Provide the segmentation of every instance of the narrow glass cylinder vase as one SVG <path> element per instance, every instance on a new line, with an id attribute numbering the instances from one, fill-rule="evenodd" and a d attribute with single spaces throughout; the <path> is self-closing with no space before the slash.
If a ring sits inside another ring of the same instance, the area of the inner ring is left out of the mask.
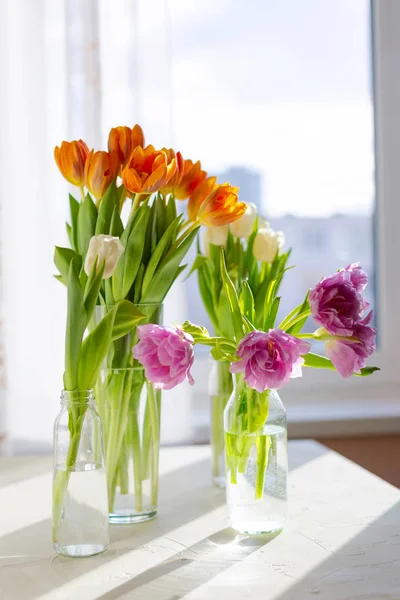
<path id="1" fill-rule="evenodd" d="M 226 453 L 226 490 L 229 520 L 232 528 L 242 533 L 252 534 L 273 533 L 283 530 L 287 517 L 287 476 L 288 470 L 286 413 L 284 407 L 276 390 L 267 390 L 262 393 L 248 387 L 241 375 L 236 375 L 234 389 L 224 413 Z"/>
<path id="2" fill-rule="evenodd" d="M 99 389 L 99 398 L 105 424 L 106 462 L 110 523 L 133 523 L 149 520 L 156 515 L 158 507 L 158 488 L 160 433 L 160 391 L 155 390 L 145 377 L 143 367 L 122 369 L 103 369 Z"/>
<path id="3" fill-rule="evenodd" d="M 102 429 L 101 420 L 95 408 L 93 390 L 84 391 L 62 392 L 61 401 L 61 410 L 55 422 L 54 429 L 53 480 L 53 548 L 60 554 L 73 557 L 85 557 L 101 553 L 107 548 L 109 540 L 107 486 L 104 459 Z"/>
<path id="4" fill-rule="evenodd" d="M 214 361 L 209 376 L 209 392 L 211 407 L 211 441 L 212 473 L 213 481 L 216 486 L 221 488 L 225 487 L 225 453 L 224 430 L 224 411 L 227 403 L 232 393 L 233 387 L 232 375 L 229 370 L 230 365 L 228 362 Z"/>
<path id="5" fill-rule="evenodd" d="M 113 342 L 102 369 L 96 388 L 96 398 L 97 406 L 103 422 L 105 443 L 106 466 L 110 522 L 120 524 L 142 522 L 155 517 L 158 509 L 158 494 L 160 426 L 161 392 L 154 389 L 145 377 L 144 368 L 132 357 L 132 349 L 138 339 L 136 329 L 126 336 Z M 137 308 L 146 316 L 140 324 L 154 323 L 159 324 L 162 317 L 162 304 L 138 304 Z M 101 318 L 108 309 L 104 307 L 98 307 L 97 318 Z"/>

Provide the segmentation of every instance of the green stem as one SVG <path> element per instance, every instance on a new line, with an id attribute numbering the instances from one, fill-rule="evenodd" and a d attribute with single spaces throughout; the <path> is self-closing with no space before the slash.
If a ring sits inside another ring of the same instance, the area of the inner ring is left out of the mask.
<path id="1" fill-rule="evenodd" d="M 160 401 L 160 392 L 155 392 L 151 383 L 147 381 L 146 383 L 148 392 L 147 401 L 149 405 L 150 419 L 152 435 L 152 454 L 151 458 L 152 462 L 151 475 L 151 500 L 154 507 L 156 507 L 158 502 L 158 472 L 159 450 L 159 441 L 160 423 L 159 419 Z"/>
<path id="2" fill-rule="evenodd" d="M 134 476 L 135 506 L 138 513 L 143 511 L 142 475 L 140 433 L 136 413 L 132 412 L 129 416 L 129 421 L 128 425 L 129 429 L 129 436 L 132 449 Z"/>
<path id="3" fill-rule="evenodd" d="M 129 462 L 130 450 L 128 441 L 126 433 L 122 445 L 121 456 L 119 462 L 119 468 L 118 472 L 120 492 L 122 494 L 129 494 L 129 472 L 128 470 L 129 466 Z"/>
<path id="4" fill-rule="evenodd" d="M 259 435 L 256 440 L 257 450 L 257 471 L 256 475 L 255 498 L 257 501 L 263 498 L 265 474 L 267 463 L 267 436 L 263 435 Z"/>

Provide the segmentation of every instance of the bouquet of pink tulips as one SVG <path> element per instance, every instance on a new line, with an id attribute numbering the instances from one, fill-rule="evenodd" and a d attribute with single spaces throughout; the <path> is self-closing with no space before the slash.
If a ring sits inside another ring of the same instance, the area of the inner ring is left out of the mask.
<path id="1" fill-rule="evenodd" d="M 194 360 L 193 344 L 209 345 L 213 358 L 230 363 L 230 372 L 235 375 L 241 396 L 241 401 L 231 426 L 235 431 L 235 445 L 226 443 L 226 460 L 232 483 L 236 481 L 237 471 L 243 472 L 253 444 L 252 438 L 245 437 L 258 431 L 267 418 L 270 391 L 279 389 L 291 379 L 302 375 L 302 367 L 319 368 L 335 370 L 343 377 L 372 375 L 379 368 L 366 365 L 367 359 L 374 353 L 376 332 L 371 325 L 373 311 L 368 312 L 368 304 L 363 295 L 367 282 L 367 276 L 358 264 L 352 264 L 319 282 L 306 294 L 304 302 L 295 308 L 277 326 L 273 295 L 267 290 L 261 313 L 257 312 L 250 288 L 248 288 L 246 302 L 241 303 L 233 283 L 227 271 L 222 248 L 220 259 L 220 270 L 224 289 L 231 312 L 233 336 L 210 336 L 205 328 L 186 322 L 181 327 L 139 326 L 138 333 L 140 340 L 133 350 L 134 356 L 144 365 L 147 377 L 155 387 L 169 389 L 186 379 L 193 384 L 190 370 Z M 262 496 L 264 482 L 263 477 L 268 458 L 267 446 L 268 441 L 265 437 L 257 442 L 259 473 L 257 477 L 256 498 Z M 302 333 L 303 325 L 310 315 L 319 327 L 312 333 Z M 326 357 L 311 352 L 312 342 L 325 341 Z M 276 279 L 269 284 L 272 288 L 276 283 Z"/>

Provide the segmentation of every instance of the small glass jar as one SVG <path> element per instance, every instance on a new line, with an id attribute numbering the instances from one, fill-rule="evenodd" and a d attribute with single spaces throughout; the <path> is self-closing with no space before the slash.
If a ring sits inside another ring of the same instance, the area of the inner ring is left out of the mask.
<path id="1" fill-rule="evenodd" d="M 224 415 L 226 454 L 226 490 L 229 520 L 232 528 L 242 533 L 251 534 L 273 533 L 283 530 L 287 517 L 287 480 L 288 468 L 286 411 L 276 390 L 267 390 L 262 393 L 248 387 L 241 374 L 234 377 L 234 390 L 228 403 Z"/>
<path id="2" fill-rule="evenodd" d="M 211 407 L 211 442 L 212 472 L 213 482 L 217 487 L 224 488 L 226 483 L 225 474 L 225 451 L 224 428 L 224 411 L 233 389 L 232 375 L 229 370 L 230 364 L 227 362 L 213 361 L 209 376 L 209 392 Z"/>
<path id="3" fill-rule="evenodd" d="M 100 418 L 95 408 L 93 390 L 84 391 L 63 391 L 61 397 L 61 410 L 54 424 L 53 486 L 53 545 L 57 553 L 73 557 L 85 557 L 101 553 L 106 550 L 109 542 L 108 510 L 107 489 L 103 447 L 102 427 Z"/>

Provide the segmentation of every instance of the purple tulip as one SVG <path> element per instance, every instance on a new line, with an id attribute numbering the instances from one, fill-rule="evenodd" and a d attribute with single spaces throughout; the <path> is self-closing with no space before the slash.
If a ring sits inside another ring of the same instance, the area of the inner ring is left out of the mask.
<path id="1" fill-rule="evenodd" d="M 333 335 L 352 336 L 355 325 L 361 320 L 363 311 L 367 308 L 368 304 L 361 294 L 367 283 L 367 276 L 358 264 L 352 264 L 332 275 L 321 280 L 311 291 L 309 297 L 309 303 L 312 315 L 316 322 Z"/>
<path id="2" fill-rule="evenodd" d="M 352 335 L 360 341 L 358 343 L 345 340 L 330 340 L 325 343 L 326 354 L 332 362 L 341 376 L 346 378 L 351 376 L 354 372 L 359 373 L 361 368 L 365 366 L 367 358 L 372 355 L 376 348 L 375 340 L 376 336 L 376 330 L 369 326 L 373 316 L 373 311 L 369 311 L 371 312 L 361 321 L 355 325 Z"/>
<path id="3" fill-rule="evenodd" d="M 154 388 L 169 390 L 181 383 L 187 378 L 192 386 L 194 381 L 190 371 L 194 361 L 194 354 L 193 347 L 194 341 L 192 337 L 178 328 L 149 324 L 137 327 L 138 336 L 140 341 L 134 346 L 132 352 L 134 357 L 144 366 L 147 379 L 152 383 Z"/>
<path id="4" fill-rule="evenodd" d="M 230 369 L 231 373 L 244 373 L 244 378 L 248 386 L 260 392 L 270 389 L 278 389 L 291 378 L 302 376 L 301 366 L 304 362 L 302 355 L 307 354 L 310 348 L 310 344 L 294 337 L 278 329 L 267 332 L 255 331 L 246 335 L 239 344 L 236 355 L 240 357 L 240 361 L 232 363 Z"/>
<path id="5" fill-rule="evenodd" d="M 339 272 L 345 271 L 350 273 L 350 279 L 357 292 L 362 293 L 365 289 L 368 283 L 368 277 L 366 273 L 362 269 L 361 265 L 358 263 L 353 263 L 342 269 Z"/>

